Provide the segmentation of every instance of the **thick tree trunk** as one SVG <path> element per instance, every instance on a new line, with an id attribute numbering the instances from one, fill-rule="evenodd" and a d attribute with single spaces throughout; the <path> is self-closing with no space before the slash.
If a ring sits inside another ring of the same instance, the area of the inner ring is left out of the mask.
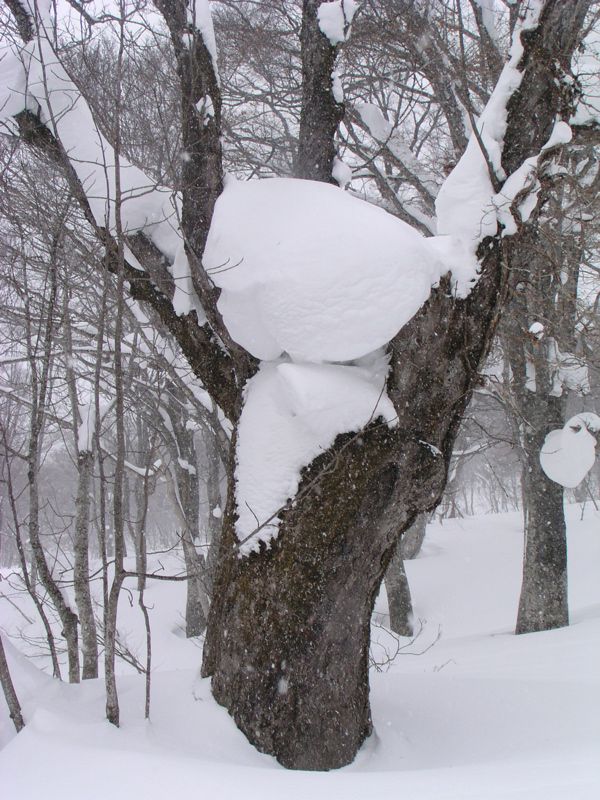
<path id="1" fill-rule="evenodd" d="M 303 0 L 303 20 L 300 38 L 302 51 L 302 99 L 298 150 L 295 168 L 295 177 L 332 183 L 336 183 L 332 175 L 333 166 L 336 153 L 334 139 L 338 126 L 344 115 L 344 102 L 336 100 L 333 85 L 333 76 L 337 55 L 337 47 L 332 47 L 330 41 L 320 30 L 318 18 L 318 8 L 326 0 Z"/>
<path id="2" fill-rule="evenodd" d="M 294 507 L 283 514 L 279 534 L 271 548 L 241 559 L 237 555 L 232 497 L 226 510 L 219 566 L 204 655 L 203 674 L 213 676 L 213 696 L 229 710 L 239 727 L 260 750 L 274 754 L 284 766 L 302 769 L 332 769 L 351 762 L 371 727 L 368 693 L 368 653 L 371 615 L 375 598 L 400 534 L 412 524 L 417 514 L 434 508 L 443 492 L 451 449 L 464 408 L 493 334 L 496 303 L 501 301 L 499 246 L 486 247 L 489 268 L 468 300 L 458 301 L 449 297 L 444 285 L 391 344 L 392 375 L 388 389 L 399 416 L 398 426 L 391 429 L 378 422 L 361 432 L 338 437 L 335 446 L 305 469 Z"/>
<path id="3" fill-rule="evenodd" d="M 443 459 L 427 456 L 418 444 L 405 445 L 399 432 L 375 424 L 361 436 L 339 436 L 333 459 L 331 451 L 313 463 L 304 476 L 303 486 L 313 486 L 298 505 L 286 513 L 278 537 L 269 550 L 239 559 L 229 508 L 223 534 L 221 570 L 217 582 L 203 668 L 204 674 L 213 674 L 213 692 L 217 700 L 228 708 L 240 728 L 260 750 L 274 754 L 284 766 L 301 769 L 330 769 L 349 763 L 371 728 L 368 694 L 368 658 L 370 623 L 374 600 L 395 545 L 399 526 L 404 527 L 413 519 L 405 500 L 407 470 L 418 468 L 424 473 L 427 498 L 439 495 L 445 470 Z"/>

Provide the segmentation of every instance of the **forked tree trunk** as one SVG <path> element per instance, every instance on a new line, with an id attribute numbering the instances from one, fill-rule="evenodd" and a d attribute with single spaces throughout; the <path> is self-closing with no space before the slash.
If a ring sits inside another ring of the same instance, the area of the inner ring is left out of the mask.
<path id="1" fill-rule="evenodd" d="M 204 654 L 203 675 L 212 675 L 213 693 L 257 749 L 273 754 L 286 767 L 305 769 L 331 769 L 350 763 L 371 727 L 368 693 L 368 647 L 372 606 L 398 537 L 420 513 L 433 509 L 442 497 L 452 446 L 507 297 L 513 260 L 522 244 L 520 235 L 484 239 L 477 252 L 482 264 L 479 280 L 465 301 L 454 297 L 449 281 L 443 279 L 426 304 L 389 344 L 390 369 L 386 388 L 398 415 L 397 428 L 390 430 L 374 424 L 358 435 L 339 436 L 334 446 L 306 469 L 293 507 L 283 514 L 278 537 L 270 549 L 239 560 L 236 550 L 233 491 L 229 492 L 219 565 Z M 572 113 L 559 70 L 568 71 L 570 58 L 590 2 L 579 0 L 571 4 L 547 2 L 538 28 L 521 37 L 526 48 L 520 65 L 524 72 L 520 90 L 509 99 L 502 166 L 509 175 L 548 141 L 558 112 Z"/>
<path id="2" fill-rule="evenodd" d="M 482 263 L 480 279 L 466 301 L 455 298 L 449 280 L 443 280 L 422 309 L 389 345 L 390 367 L 387 389 L 398 416 L 398 426 L 391 430 L 374 422 L 365 432 L 340 436 L 332 448 L 306 468 L 294 506 L 282 514 L 279 536 L 270 549 L 239 560 L 234 529 L 233 466 L 213 602 L 203 663 L 203 675 L 213 675 L 213 695 L 227 708 L 250 741 L 291 768 L 327 769 L 349 764 L 371 727 L 368 694 L 369 623 L 374 598 L 400 533 L 410 525 L 417 514 L 435 507 L 443 491 L 451 449 L 506 297 L 509 267 L 521 237 L 485 239 L 477 251 Z M 134 297 L 144 299 L 157 309 L 215 400 L 235 424 L 242 406 L 242 387 L 257 365 L 232 339 L 219 316 L 212 284 L 200 264 L 213 206 L 221 189 L 220 92 L 208 49 L 196 33 L 188 50 L 188 23 L 184 2 L 156 2 L 171 30 L 181 84 L 183 145 L 189 156 L 183 164 L 182 224 L 195 287 L 207 314 L 210 330 L 195 325 L 193 316 L 178 317 L 169 302 L 127 265 L 127 277 Z M 556 118 L 572 117 L 572 82 L 564 82 L 591 0 L 539 3 L 540 25 L 523 36 L 522 82 L 508 103 L 502 166 L 508 176 L 539 152 L 550 137 Z M 330 71 L 335 59 L 315 57 L 326 44 L 312 13 L 318 0 L 305 0 L 302 7 L 314 22 L 302 30 L 303 83 L 329 90 L 303 92 L 302 118 L 308 113 L 311 125 L 301 127 L 304 143 L 320 119 L 336 117 Z M 34 114 L 26 110 L 17 116 L 24 139 L 50 150 L 62 164 L 66 157 Z M 327 137 L 312 137 L 316 150 L 308 177 L 329 179 L 333 150 Z M 216 112 L 204 125 L 196 106 L 208 94 Z M 83 190 L 70 169 L 67 173 L 81 196 Z M 120 256 L 117 270 L 122 282 L 124 263 Z M 124 233 L 117 227 L 118 242 Z"/>
<path id="3" fill-rule="evenodd" d="M 339 436 L 334 447 L 306 468 L 294 507 L 283 513 L 278 537 L 269 550 L 238 559 L 231 496 L 226 510 L 219 566 L 204 655 L 203 674 L 213 676 L 213 694 L 229 711 L 245 735 L 262 751 L 274 754 L 284 766 L 301 769 L 331 769 L 350 763 L 371 727 L 368 691 L 368 650 L 373 603 L 401 532 L 408 528 L 418 513 L 434 508 L 443 492 L 451 448 L 471 389 L 493 333 L 494 310 L 503 293 L 499 284 L 501 269 L 490 269 L 467 301 L 450 300 L 443 287 L 391 344 L 392 374 L 389 392 L 400 417 L 396 429 L 375 422 L 359 434 Z M 498 260 L 498 246 L 487 249 L 488 259 Z M 425 339 L 431 344 L 428 351 L 421 345 Z"/>

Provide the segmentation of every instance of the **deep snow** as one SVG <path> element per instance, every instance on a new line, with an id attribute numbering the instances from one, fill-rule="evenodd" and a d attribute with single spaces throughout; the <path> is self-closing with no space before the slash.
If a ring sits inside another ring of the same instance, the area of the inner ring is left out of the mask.
<path id="1" fill-rule="evenodd" d="M 2 742 L 12 739 L 0 753 L 1 796 L 7 800 L 126 799 L 160 800 L 166 797 L 267 798 L 354 798 L 398 796 L 406 800 L 511 800 L 516 797 L 531 800 L 596 800 L 600 793 L 600 581 L 600 513 L 588 506 L 582 523 L 578 505 L 568 508 L 571 627 L 555 631 L 517 637 L 511 634 L 517 607 L 522 546 L 521 523 L 517 513 L 430 524 L 422 554 L 407 565 L 417 616 L 424 621 L 421 636 L 395 659 L 389 671 L 372 671 L 372 706 L 376 732 L 350 767 L 331 773 L 288 772 L 250 746 L 224 711 L 211 700 L 208 681 L 198 679 L 199 645 L 181 637 L 184 586 L 154 582 L 148 592 L 154 636 L 155 661 L 151 722 L 143 721 L 143 679 L 124 666 L 119 682 L 123 725 L 118 731 L 103 720 L 103 692 L 100 680 L 73 687 L 53 681 L 11 651 L 10 659 L 28 728 L 15 738 L 4 709 L 0 721 Z M 141 618 L 123 594 L 119 627 L 129 631 L 128 643 L 142 642 Z M 373 658 L 381 663 L 394 648 L 395 639 L 375 624 Z M 14 628 L 24 620 L 7 602 L 1 603 L 3 628 Z M 385 595 L 378 601 L 375 622 L 385 621 Z"/>

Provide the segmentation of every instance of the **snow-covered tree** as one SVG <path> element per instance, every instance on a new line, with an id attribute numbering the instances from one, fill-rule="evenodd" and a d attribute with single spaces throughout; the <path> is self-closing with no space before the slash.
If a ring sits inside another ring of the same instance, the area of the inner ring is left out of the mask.
<path id="1" fill-rule="evenodd" d="M 574 100 L 571 60 L 593 0 L 527 0 L 513 4 L 514 26 L 509 56 L 461 157 L 439 191 L 436 202 L 437 235 L 426 239 L 412 226 L 326 183 L 341 173 L 332 139 L 343 112 L 343 92 L 335 67 L 358 5 L 354 0 L 304 0 L 301 32 L 302 90 L 297 171 L 304 179 L 239 182 L 223 176 L 221 126 L 222 98 L 215 39 L 208 0 L 158 0 L 155 4 L 167 27 L 180 85 L 181 183 L 176 192 L 158 184 L 124 157 L 119 124 L 125 94 L 116 96 L 113 130 L 104 131 L 62 62 L 50 2 L 7 0 L 22 39 L 8 44 L 2 64 L 5 91 L 0 104 L 8 123 L 24 142 L 59 165 L 90 228 L 105 249 L 105 267 L 172 334 L 215 405 L 228 420 L 232 442 L 227 503 L 203 662 L 203 674 L 212 676 L 213 692 L 254 745 L 293 768 L 328 769 L 350 762 L 370 729 L 368 674 L 369 625 L 374 598 L 400 535 L 424 512 L 434 508 L 442 496 L 456 433 L 507 298 L 513 264 L 545 202 L 556 155 L 569 139 Z M 141 10 L 124 6 L 111 19 L 118 45 L 117 79 L 124 69 L 124 54 Z M 118 708 L 111 694 L 108 716 L 118 724 Z M 122 566 L 116 559 L 116 587 Z"/>

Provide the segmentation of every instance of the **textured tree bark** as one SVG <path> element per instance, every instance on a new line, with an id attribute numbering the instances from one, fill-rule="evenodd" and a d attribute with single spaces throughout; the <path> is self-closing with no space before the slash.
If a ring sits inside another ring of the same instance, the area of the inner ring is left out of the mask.
<path id="1" fill-rule="evenodd" d="M 336 183 L 332 175 L 333 164 L 336 153 L 334 139 L 338 126 L 344 115 L 344 104 L 336 100 L 333 89 L 333 73 L 337 56 L 338 47 L 332 47 L 329 40 L 320 30 L 317 13 L 324 0 L 303 0 L 303 19 L 301 33 L 302 83 L 302 95 L 299 142 L 295 171 L 296 177 L 332 183 Z"/>
<path id="2" fill-rule="evenodd" d="M 560 237 L 565 240 L 562 255 L 571 263 L 564 266 L 562 257 L 558 263 L 549 257 L 551 243 L 554 237 L 547 224 L 523 237 L 522 246 L 513 259 L 513 282 L 516 288 L 507 313 L 503 341 L 511 369 L 510 396 L 520 443 L 524 524 L 523 576 L 516 625 L 516 634 L 552 629 L 569 625 L 567 585 L 567 547 L 563 487 L 548 478 L 541 468 L 539 457 L 546 435 L 564 424 L 565 398 L 555 396 L 550 349 L 555 347 L 554 342 L 572 349 L 575 326 L 574 308 L 569 311 L 562 295 L 567 287 L 560 276 L 564 272 L 571 276 L 578 271 L 578 252 L 569 247 L 568 237 Z M 540 319 L 545 325 L 544 337 L 539 341 L 529 335 L 529 326 Z"/>
<path id="3" fill-rule="evenodd" d="M 426 532 L 428 518 L 428 514 L 420 514 L 412 525 L 403 535 L 400 542 L 400 554 L 403 560 L 411 560 L 417 557 L 421 550 Z"/>
<path id="4" fill-rule="evenodd" d="M 503 297 L 498 243 L 487 242 L 487 270 L 468 301 L 455 301 L 442 286 L 408 326 L 399 333 L 391 348 L 392 375 L 388 390 L 400 417 L 397 429 L 374 423 L 362 432 L 338 437 L 335 446 L 306 469 L 294 506 L 284 513 L 279 535 L 270 549 L 246 558 L 238 558 L 234 530 L 234 509 L 231 497 L 226 512 L 218 573 L 204 654 L 203 675 L 213 675 L 213 696 L 228 709 L 240 728 L 259 749 L 275 755 L 284 766 L 301 769 L 334 769 L 350 762 L 371 728 L 368 694 L 368 649 L 373 602 L 401 532 L 407 529 L 419 513 L 432 509 L 441 497 L 454 438 L 480 364 L 490 345 L 498 305 Z"/>
<path id="5" fill-rule="evenodd" d="M 433 509 L 442 495 L 453 441 L 506 298 L 508 263 L 521 241 L 518 234 L 507 241 L 499 236 L 483 242 L 478 252 L 482 265 L 480 279 L 467 300 L 455 299 L 450 282 L 443 280 L 422 309 L 389 345 L 390 367 L 387 389 L 399 417 L 394 430 L 375 423 L 359 434 L 341 435 L 331 449 L 306 468 L 295 504 L 283 513 L 279 536 L 270 550 L 238 560 L 234 530 L 233 461 L 229 467 L 229 491 L 215 592 L 207 634 L 203 673 L 213 676 L 213 692 L 253 743 L 291 768 L 328 769 L 349 764 L 371 727 L 368 694 L 369 623 L 374 598 L 398 538 L 419 513 Z M 121 230 L 117 266 L 110 267 L 132 283 L 132 295 L 150 303 L 178 340 L 190 363 L 235 426 L 242 406 L 242 386 L 257 364 L 233 343 L 216 309 L 216 295 L 198 261 L 221 179 L 218 118 L 220 98 L 206 50 L 196 31 L 189 51 L 182 35 L 188 31 L 183 0 L 166 0 L 159 4 L 171 31 L 181 77 L 184 146 L 191 156 L 184 173 L 182 226 L 196 286 L 211 327 L 194 326 L 192 316 L 177 318 L 167 297 L 123 262 Z M 563 79 L 591 0 L 541 3 L 540 26 L 523 37 L 525 49 L 519 68 L 524 74 L 520 89 L 510 98 L 502 168 L 508 176 L 547 142 L 557 116 L 571 118 L 572 104 Z M 313 23 L 311 29 L 316 50 L 303 53 L 303 74 L 312 124 L 301 127 L 302 149 L 320 117 L 332 119 L 331 46 Z M 65 174 L 96 235 L 114 251 L 114 242 L 94 221 L 82 185 L 69 169 L 68 156 L 34 114 L 25 110 L 19 117 L 23 138 L 39 146 L 65 166 Z M 332 130 L 324 136 L 312 138 L 311 172 L 303 177 L 330 180 Z M 189 116 L 208 93 L 216 113 L 203 132 Z M 305 17 L 318 6 L 317 0 L 304 0 Z M 327 51 L 321 59 L 315 32 Z"/>

